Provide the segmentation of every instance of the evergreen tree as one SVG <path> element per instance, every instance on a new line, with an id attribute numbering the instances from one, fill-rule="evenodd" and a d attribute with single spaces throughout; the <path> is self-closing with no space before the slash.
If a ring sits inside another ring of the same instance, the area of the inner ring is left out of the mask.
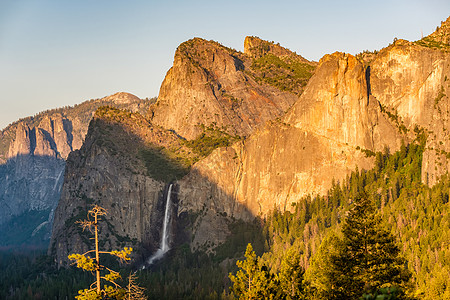
<path id="1" fill-rule="evenodd" d="M 231 290 L 237 299 L 274 299 L 278 297 L 276 295 L 277 291 L 277 284 L 275 276 L 269 272 L 267 268 L 256 255 L 251 244 L 249 243 L 246 249 L 245 256 L 246 260 L 242 261 L 237 261 L 236 265 L 240 268 L 236 274 L 236 275 L 229 274 L 229 277 L 233 283 Z"/>
<path id="2" fill-rule="evenodd" d="M 307 285 L 309 298 L 314 299 L 339 299 L 344 297 L 342 290 L 340 287 L 344 285 L 346 277 L 341 270 L 337 269 L 341 266 L 332 263 L 333 257 L 336 257 L 342 244 L 342 240 L 338 237 L 334 231 L 330 231 L 323 239 L 317 252 L 312 258 L 310 266 L 305 274 L 306 280 L 310 285 Z"/>
<path id="3" fill-rule="evenodd" d="M 342 229 L 343 239 L 337 246 L 337 253 L 331 257 L 330 263 L 333 271 L 338 273 L 334 274 L 336 281 L 337 298 L 346 299 L 355 299 L 362 295 L 364 291 L 368 292 L 373 290 L 377 290 L 382 287 L 391 286 L 403 286 L 412 277 L 406 268 L 406 260 L 399 255 L 400 250 L 396 244 L 393 236 L 382 227 L 381 220 L 377 214 L 375 207 L 370 199 L 364 196 L 358 196 L 354 201 L 354 205 L 348 214 Z"/>
<path id="4" fill-rule="evenodd" d="M 283 258 L 281 265 L 281 270 L 279 275 L 280 287 L 285 298 L 289 300 L 296 299 L 305 299 L 304 295 L 304 291 L 303 280 L 304 270 L 301 265 L 300 256 L 298 251 L 295 247 L 291 247 L 287 252 Z"/>

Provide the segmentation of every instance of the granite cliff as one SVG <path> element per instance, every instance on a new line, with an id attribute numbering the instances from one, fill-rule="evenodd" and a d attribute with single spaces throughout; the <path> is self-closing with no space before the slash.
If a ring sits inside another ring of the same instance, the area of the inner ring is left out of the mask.
<path id="1" fill-rule="evenodd" d="M 180 138 L 172 132 L 153 125 L 140 114 L 105 107 L 98 110 L 90 124 L 88 134 L 81 149 L 73 152 L 69 155 L 61 198 L 55 213 L 55 217 L 50 248 L 50 253 L 58 258 L 58 263 L 63 264 L 67 259 L 68 253 L 86 251 L 87 237 L 74 221 L 86 218 L 86 213 L 94 203 L 102 205 L 108 212 L 105 222 L 102 222 L 101 239 L 107 243 L 105 247 L 113 246 L 136 245 L 138 242 L 148 250 L 154 250 L 159 246 L 160 234 L 159 230 L 162 222 L 166 183 L 172 181 L 177 174 L 184 175 L 186 159 L 194 155 L 183 145 Z"/>
<path id="2" fill-rule="evenodd" d="M 176 182 L 175 211 L 176 222 L 191 219 L 182 231 L 176 231 L 174 235 L 188 235 L 191 249 L 201 248 L 210 251 L 227 237 L 230 219 L 250 220 L 256 216 L 263 216 L 273 209 L 289 210 L 296 201 L 307 194 L 323 194 L 331 186 L 332 180 L 341 181 L 355 168 L 368 169 L 374 165 L 374 153 L 378 151 L 393 151 L 421 137 L 427 137 L 422 169 L 422 180 L 430 185 L 450 170 L 448 77 L 450 64 L 447 20 L 435 33 L 417 42 L 399 40 L 378 52 L 356 56 L 338 52 L 324 56 L 318 63 L 310 62 L 281 46 L 252 37 L 246 38 L 244 54 L 198 38 L 183 43 L 177 50 L 173 66 L 166 75 L 157 102 L 150 108 L 146 117 L 108 118 L 101 114 L 92 122 L 83 148 L 69 156 L 62 197 L 55 215 L 55 222 L 50 250 L 63 265 L 68 253 L 83 249 L 81 234 L 76 234 L 72 224 L 79 212 L 85 212 L 88 204 L 94 202 L 106 206 L 111 212 L 104 235 L 121 237 L 109 240 L 113 247 L 125 242 L 144 245 L 150 251 L 156 247 L 161 211 L 154 208 L 162 207 L 164 191 L 168 182 Z M 235 143 L 217 143 L 213 152 L 203 155 L 196 153 L 191 145 L 204 138 L 207 128 L 223 133 L 222 138 L 240 136 Z M 138 153 L 152 153 L 149 160 Z M 132 221 L 122 221 L 130 213 Z M 163 177 L 157 170 L 168 170 Z M 121 144 L 129 145 L 128 152 Z M 116 128 L 109 133 L 108 126 Z"/>
<path id="3" fill-rule="evenodd" d="M 366 152 L 360 150 L 380 151 L 386 146 L 394 150 L 400 147 L 402 139 L 407 139 L 382 112 L 381 107 L 375 98 L 368 93 L 365 68 L 354 56 L 341 53 L 336 53 L 322 58 L 314 75 L 309 82 L 300 98 L 282 118 L 270 122 L 243 141 L 225 149 L 219 149 L 209 157 L 193 166 L 193 171 L 180 181 L 180 208 L 197 211 L 207 199 L 222 199 L 221 194 L 214 191 L 227 191 L 226 200 L 213 201 L 215 211 L 224 211 L 233 216 L 240 216 L 228 208 L 235 202 L 240 203 L 250 211 L 253 216 L 265 215 L 272 209 L 290 210 L 291 205 L 307 194 L 323 194 L 331 185 L 332 179 L 341 180 L 356 167 L 367 169 L 373 167 L 373 158 L 366 157 Z M 198 173 L 211 185 L 218 185 L 220 189 L 205 190 L 206 194 L 202 196 L 196 190 Z"/>
<path id="4" fill-rule="evenodd" d="M 202 199 L 220 199 L 222 193 L 216 194 L 216 189 L 208 191 L 209 195 L 200 196 L 193 187 L 199 174 L 215 185 L 228 192 L 228 201 L 242 203 L 255 215 L 264 215 L 274 207 L 284 210 L 301 197 L 310 193 L 323 194 L 331 185 L 332 179 L 341 180 L 356 166 L 367 169 L 373 166 L 373 159 L 365 155 L 388 148 L 391 152 L 399 149 L 402 142 L 406 144 L 417 138 L 422 129 L 428 137 L 425 150 L 422 169 L 422 180 L 428 184 L 434 184 L 440 176 L 448 172 L 450 159 L 449 150 L 449 113 L 448 84 L 450 62 L 449 45 L 439 42 L 440 47 L 431 47 L 420 41 L 415 43 L 400 40 L 373 55 L 370 61 L 344 53 L 336 53 L 324 56 L 299 99 L 281 119 L 267 123 L 244 141 L 226 149 L 217 150 L 212 156 L 196 164 L 190 174 L 180 181 L 180 207 L 198 211 Z M 231 212 L 228 204 L 216 209 Z M 433 34 L 423 40 L 429 41 L 437 34 Z M 449 19 L 441 27 L 448 28 Z M 445 36 L 439 27 L 440 37 Z M 227 201 L 215 201 L 212 203 L 223 203 Z"/>
<path id="5" fill-rule="evenodd" d="M 127 93 L 118 93 L 111 96 L 95 100 L 91 100 L 75 106 L 51 110 L 18 121 L 3 129 L 0 134 L 0 231 L 2 235 L 0 246 L 37 245 L 47 247 L 50 236 L 54 210 L 57 205 L 61 192 L 64 177 L 65 161 L 71 151 L 78 149 L 82 146 L 87 130 L 90 119 L 97 108 L 103 105 L 111 105 L 136 111 L 146 111 L 151 101 L 145 101 Z"/>
<path id="6" fill-rule="evenodd" d="M 422 168 L 422 181 L 430 185 L 435 184 L 440 176 L 450 171 L 450 112 L 449 102 L 450 84 L 450 44 L 440 42 L 446 35 L 442 34 L 446 30 L 448 37 L 450 17 L 436 32 L 420 41 L 413 43 L 402 40 L 398 40 L 392 45 L 382 50 L 370 64 L 370 78 L 371 92 L 385 110 L 390 112 L 390 116 L 398 125 L 403 126 L 405 131 L 412 132 L 416 125 L 425 129 L 428 136 Z M 436 37 L 440 37 L 432 45 L 428 44 Z"/>
<path id="7" fill-rule="evenodd" d="M 166 128 L 174 130 L 178 134 L 189 140 L 197 137 L 202 131 L 202 125 L 207 126 L 213 124 L 219 128 L 223 128 L 232 135 L 247 136 L 258 126 L 271 119 L 281 116 L 298 98 L 296 94 L 281 90 L 259 79 L 257 68 L 252 65 L 253 60 L 249 54 L 241 53 L 211 41 L 196 38 L 181 44 L 176 51 L 173 66 L 168 72 L 161 86 L 157 102 L 151 112 L 152 122 Z M 309 68 L 303 76 L 306 82 L 315 65 L 288 51 L 292 61 L 301 60 Z M 264 48 L 260 45 L 267 43 L 253 37 L 253 43 L 259 45 L 253 48 Z M 286 64 L 285 70 L 293 64 Z M 274 56 L 269 48 L 267 52 Z M 277 54 L 281 51 L 273 51 Z"/>

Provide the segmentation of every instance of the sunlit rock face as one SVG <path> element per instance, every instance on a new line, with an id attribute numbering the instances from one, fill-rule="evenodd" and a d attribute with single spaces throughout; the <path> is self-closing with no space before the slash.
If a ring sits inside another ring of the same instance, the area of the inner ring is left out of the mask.
<path id="1" fill-rule="evenodd" d="M 447 52 L 403 41 L 398 41 L 373 56 L 371 61 L 367 62 L 348 54 L 338 53 L 324 56 L 300 98 L 280 121 L 269 122 L 244 141 L 225 150 L 218 150 L 207 159 L 194 166 L 195 171 L 180 183 L 182 199 L 187 207 L 199 209 L 203 203 L 197 199 L 224 199 L 222 210 L 232 214 L 238 213 L 232 209 L 234 203 L 242 203 L 254 215 L 263 215 L 275 207 L 288 210 L 292 203 L 307 194 L 322 194 L 330 187 L 332 179 L 341 180 L 358 165 L 359 169 L 372 167 L 373 159 L 365 157 L 359 149 L 382 151 L 386 146 L 392 152 L 398 150 L 402 142 L 409 143 L 417 136 L 417 128 L 424 128 L 428 138 L 423 161 L 422 178 L 425 183 L 432 184 L 443 174 L 449 171 L 449 101 L 447 96 L 450 85 L 449 56 Z M 210 189 L 196 189 L 191 187 L 199 175 L 211 182 Z M 210 200 L 207 204 L 217 208 L 217 200 Z M 203 196 L 199 196 L 199 190 L 208 190 Z"/>
<path id="2" fill-rule="evenodd" d="M 428 137 L 423 159 L 422 170 L 422 182 L 432 185 L 437 182 L 440 176 L 450 171 L 449 155 L 450 151 L 450 106 L 449 102 L 450 86 L 450 53 L 441 50 L 422 46 L 405 41 L 398 41 L 394 44 L 380 51 L 371 65 L 371 79 L 372 93 L 383 106 L 398 115 L 399 119 L 412 132 L 417 125 L 424 129 Z"/>
<path id="3" fill-rule="evenodd" d="M 226 149 L 219 149 L 209 157 L 194 166 L 194 171 L 180 182 L 180 206 L 195 210 L 201 209 L 206 201 L 208 207 L 235 216 L 246 217 L 237 208 L 245 207 L 253 216 L 264 215 L 274 208 L 283 210 L 292 208 L 292 204 L 307 194 L 323 194 L 331 185 L 332 179 L 341 180 L 356 167 L 368 169 L 372 167 L 373 158 L 367 158 L 359 149 L 381 151 L 385 145 L 395 150 L 400 146 L 402 136 L 382 113 L 379 103 L 368 91 L 365 67 L 355 57 L 340 52 L 322 58 L 315 73 L 300 98 L 281 120 L 269 122 L 244 141 Z"/>
<path id="4" fill-rule="evenodd" d="M 173 130 L 178 134 L 187 139 L 195 139 L 202 131 L 201 125 L 208 126 L 213 125 L 225 129 L 230 133 L 234 135 L 246 136 L 266 121 L 281 116 L 297 100 L 297 96 L 291 93 L 285 92 L 265 84 L 258 84 L 247 72 L 251 63 L 251 59 L 242 53 L 225 47 L 215 42 L 195 38 L 180 45 L 176 52 L 173 65 L 166 75 L 161 87 L 157 102 L 152 112 L 154 123 Z"/>

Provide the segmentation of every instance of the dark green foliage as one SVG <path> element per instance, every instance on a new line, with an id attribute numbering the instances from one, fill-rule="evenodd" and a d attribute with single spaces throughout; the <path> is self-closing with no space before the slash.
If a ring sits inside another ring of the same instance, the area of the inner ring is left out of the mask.
<path id="1" fill-rule="evenodd" d="M 315 67 L 309 64 L 290 59 L 284 60 L 270 53 L 252 61 L 251 69 L 255 72 L 255 79 L 258 81 L 263 82 L 276 87 L 284 91 L 288 91 L 300 95 L 303 88 L 311 77 L 314 71 Z"/>
<path id="2" fill-rule="evenodd" d="M 366 293 L 359 299 L 364 300 L 394 300 L 401 299 L 402 295 L 401 290 L 395 287 L 384 287 L 386 288 L 381 288 L 373 292 L 369 293 Z"/>
<path id="3" fill-rule="evenodd" d="M 90 279 L 90 275 L 82 272 L 81 270 L 69 269 L 57 269 L 50 257 L 44 255 L 40 252 L 25 254 L 24 253 L 0 252 L 0 289 L 0 299 L 10 300 L 17 299 L 73 299 L 79 289 L 89 284 Z"/>
<path id="4" fill-rule="evenodd" d="M 139 278 L 140 285 L 146 288 L 148 292 L 149 299 L 219 299 L 219 295 L 228 290 L 230 282 L 227 276 L 229 270 L 233 268 L 232 261 L 221 265 L 213 260 L 213 256 L 197 251 L 192 253 L 188 244 L 183 244 L 171 250 L 167 257 L 153 265 L 148 269 L 142 271 L 137 274 Z M 245 246 L 240 249 L 241 253 Z"/>
<path id="5" fill-rule="evenodd" d="M 332 287 L 338 299 L 357 298 L 363 290 L 369 291 L 376 290 L 387 285 L 390 286 L 400 286 L 405 284 L 410 279 L 410 274 L 405 268 L 406 263 L 405 259 L 399 256 L 400 250 L 395 241 L 394 237 L 386 230 L 382 226 L 381 219 L 376 213 L 376 209 L 372 202 L 365 194 L 355 198 L 353 202 L 353 206 L 343 224 L 342 230 L 343 238 L 334 246 L 338 249 L 335 254 L 331 256 L 329 268 L 331 269 L 330 274 L 325 273 L 324 276 L 330 276 L 330 281 L 335 278 L 335 285 Z"/>
<path id="6" fill-rule="evenodd" d="M 218 246 L 215 250 L 215 255 L 211 257 L 215 262 L 219 263 L 227 259 L 234 259 L 236 256 L 236 254 L 240 255 L 245 247 L 245 245 L 248 241 L 252 241 L 252 245 L 254 250 L 257 254 L 262 254 L 264 251 L 264 239 L 261 228 L 261 224 L 259 219 L 256 219 L 252 222 L 245 222 L 241 220 L 234 220 L 228 224 L 228 229 L 230 230 L 231 234 L 224 243 Z"/>
<path id="7" fill-rule="evenodd" d="M 169 182 L 173 180 L 181 178 L 189 172 L 189 168 L 181 162 L 174 159 L 171 159 L 164 148 L 149 148 L 140 150 L 140 155 L 144 162 L 147 168 L 148 175 L 155 179 L 160 181 Z"/>
<path id="8" fill-rule="evenodd" d="M 213 150 L 220 147 L 224 147 L 229 146 L 236 141 L 241 138 L 237 136 L 232 136 L 224 131 L 226 130 L 217 128 L 214 124 L 208 127 L 202 126 L 203 132 L 196 139 L 185 142 L 185 145 L 191 148 L 200 158 L 208 156 Z"/>
<path id="9" fill-rule="evenodd" d="M 236 260 L 242 259 L 247 243 L 250 241 L 255 244 L 255 252 L 259 254 L 263 253 L 263 241 L 261 233 L 261 227 L 257 219 L 253 222 L 247 223 L 240 220 L 230 220 L 228 225 L 231 235 L 224 244 L 220 245 L 215 249 L 216 254 L 207 254 L 201 251 L 196 251 L 192 253 L 188 244 L 182 244 L 173 248 L 164 259 L 151 266 L 151 268 L 143 271 L 138 274 L 140 285 L 146 288 L 148 292 L 149 299 L 228 299 L 231 282 L 228 277 L 228 272 L 236 272 L 237 268 L 235 264 Z M 195 222 L 195 214 L 193 218 L 187 217 L 183 227 L 190 227 L 189 222 Z"/>

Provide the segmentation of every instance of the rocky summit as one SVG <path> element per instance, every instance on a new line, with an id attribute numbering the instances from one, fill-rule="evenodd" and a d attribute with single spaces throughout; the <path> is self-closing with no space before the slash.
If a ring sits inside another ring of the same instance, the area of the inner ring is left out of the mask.
<path id="1" fill-rule="evenodd" d="M 255 129 L 269 120 L 282 116 L 291 105 L 298 100 L 297 95 L 288 91 L 278 89 L 274 84 L 267 83 L 259 78 L 251 54 L 241 53 L 211 41 L 195 38 L 180 45 L 176 51 L 173 66 L 168 72 L 162 84 L 158 98 L 150 113 L 152 122 L 165 128 L 174 130 L 177 134 L 189 140 L 197 137 L 202 131 L 202 126 L 208 126 L 213 125 L 224 129 L 230 134 L 242 136 L 247 136 Z M 273 57 L 278 58 L 269 49 L 268 51 Z M 284 69 L 288 69 L 291 64 L 286 64 Z M 292 52 L 291 57 L 298 58 Z M 309 72 L 304 76 L 310 76 Z"/>

